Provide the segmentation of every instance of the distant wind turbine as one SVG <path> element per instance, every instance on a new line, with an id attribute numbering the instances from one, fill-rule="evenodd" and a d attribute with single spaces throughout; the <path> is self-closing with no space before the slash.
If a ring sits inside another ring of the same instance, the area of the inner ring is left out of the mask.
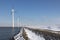
<path id="1" fill-rule="evenodd" d="M 19 17 L 17 20 L 17 26 L 19 27 L 20 26 Z"/>

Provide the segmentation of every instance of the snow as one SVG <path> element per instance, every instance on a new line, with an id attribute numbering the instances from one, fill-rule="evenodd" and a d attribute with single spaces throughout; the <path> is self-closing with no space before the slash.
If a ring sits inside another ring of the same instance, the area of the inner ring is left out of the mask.
<path id="1" fill-rule="evenodd" d="M 29 26 L 29 27 L 37 29 L 46 29 L 56 31 L 60 31 L 60 27 L 56 25 L 41 25 L 39 26 Z"/>
<path id="2" fill-rule="evenodd" d="M 42 36 L 38 35 L 31 31 L 27 29 L 24 29 L 27 35 L 30 40 L 45 40 Z"/>

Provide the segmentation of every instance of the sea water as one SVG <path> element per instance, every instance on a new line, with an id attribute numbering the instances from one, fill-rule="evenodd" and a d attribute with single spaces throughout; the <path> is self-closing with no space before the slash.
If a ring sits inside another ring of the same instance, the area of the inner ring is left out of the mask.
<path id="1" fill-rule="evenodd" d="M 9 40 L 11 36 L 12 37 L 14 32 L 14 34 L 17 34 L 20 30 L 21 28 L 16 27 L 15 26 L 14 31 L 12 27 L 0 27 L 0 40 Z"/>

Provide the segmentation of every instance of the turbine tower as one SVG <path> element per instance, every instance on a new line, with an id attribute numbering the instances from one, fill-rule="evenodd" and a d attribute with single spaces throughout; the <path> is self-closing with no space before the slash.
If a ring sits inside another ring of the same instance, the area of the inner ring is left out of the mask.
<path id="1" fill-rule="evenodd" d="M 12 9 L 12 25 L 14 31 L 14 9 Z"/>
<path id="2" fill-rule="evenodd" d="M 17 24 L 18 30 L 20 30 L 19 27 L 20 27 L 19 16 L 17 19 Z"/>

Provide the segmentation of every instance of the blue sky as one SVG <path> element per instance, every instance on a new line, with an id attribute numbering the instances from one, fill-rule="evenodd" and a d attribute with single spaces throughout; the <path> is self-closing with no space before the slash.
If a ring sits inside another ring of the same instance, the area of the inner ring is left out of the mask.
<path id="1" fill-rule="evenodd" d="M 11 15 L 11 9 L 14 8 L 15 10 L 15 26 L 17 23 L 17 19 L 19 16 L 20 20 L 20 24 L 23 25 L 33 25 L 33 26 L 37 25 L 41 26 L 39 25 L 49 25 L 60 24 L 60 0 L 0 0 L 0 26 L 11 26 L 12 21 L 11 23 L 12 20 Z"/>

